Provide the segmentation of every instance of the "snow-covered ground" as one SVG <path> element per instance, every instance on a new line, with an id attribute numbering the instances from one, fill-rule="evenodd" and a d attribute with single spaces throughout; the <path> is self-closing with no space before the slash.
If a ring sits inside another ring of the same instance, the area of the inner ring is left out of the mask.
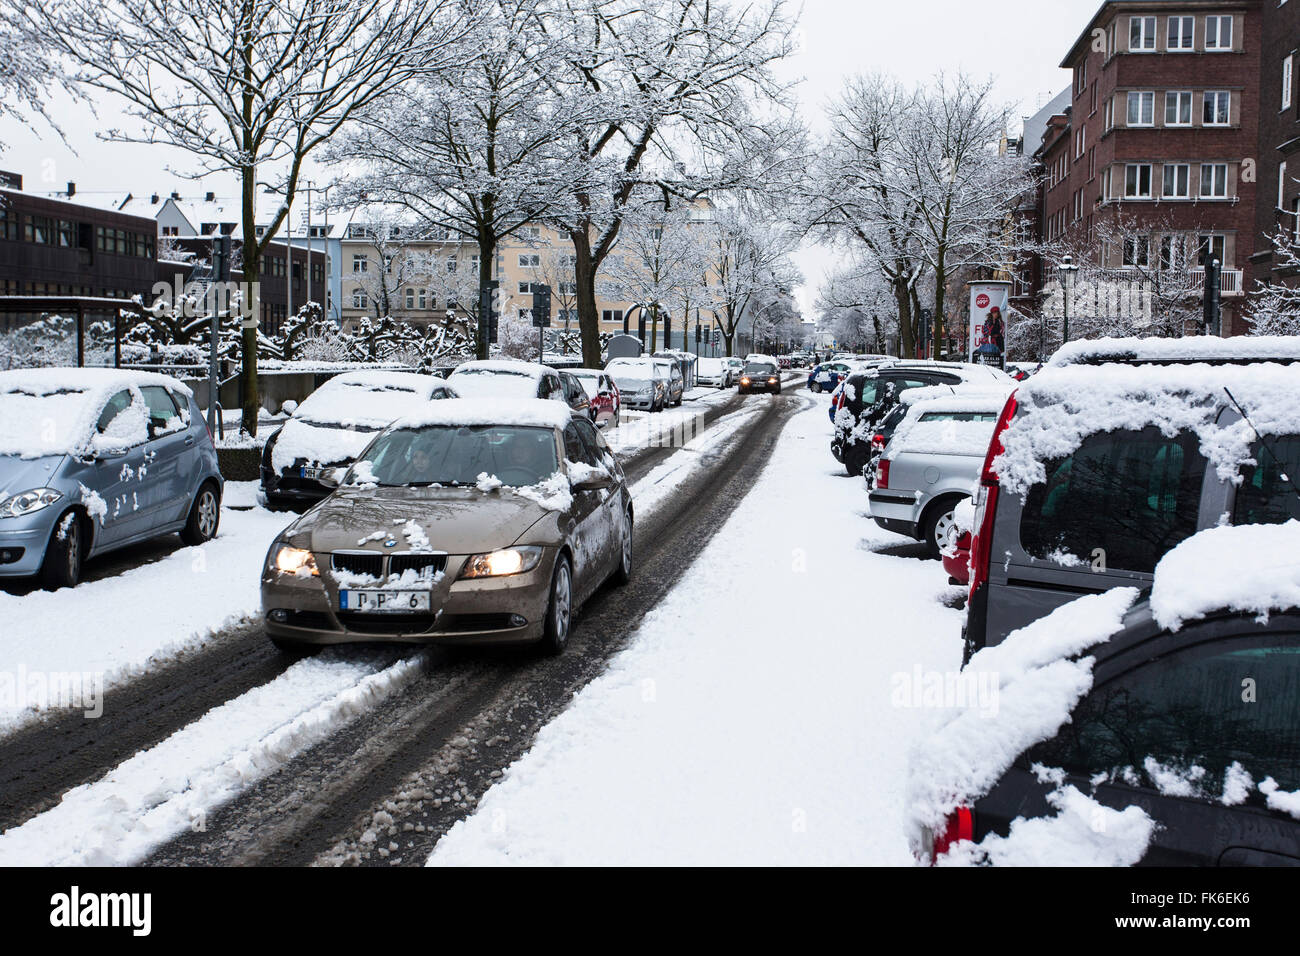
<path id="1" fill-rule="evenodd" d="M 252 483 L 230 483 L 224 500 L 218 537 L 202 546 L 180 548 L 154 563 L 57 592 L 34 591 L 22 596 L 0 592 L 0 621 L 4 622 L 4 640 L 0 642 L 0 679 L 11 692 L 0 695 L 0 733 L 10 732 L 61 701 L 52 689 L 79 685 L 88 696 L 152 668 L 188 648 L 202 643 L 213 631 L 260 611 L 259 568 L 273 539 L 293 517 L 260 509 L 232 510 L 232 505 L 245 504 Z M 83 700 L 91 710 L 95 703 Z"/>
<path id="2" fill-rule="evenodd" d="M 876 553 L 872 550 L 907 540 L 880 530 L 867 516 L 863 483 L 843 477 L 828 454 L 830 427 L 822 401 L 790 421 L 761 480 L 605 674 L 585 688 L 484 798 L 473 816 L 451 828 L 431 857 L 430 864 L 910 864 L 903 791 L 910 743 L 930 726 L 930 713 L 909 706 L 909 686 L 926 673 L 956 671 L 960 663 L 960 614 L 941 603 L 951 592 L 939 563 Z"/>

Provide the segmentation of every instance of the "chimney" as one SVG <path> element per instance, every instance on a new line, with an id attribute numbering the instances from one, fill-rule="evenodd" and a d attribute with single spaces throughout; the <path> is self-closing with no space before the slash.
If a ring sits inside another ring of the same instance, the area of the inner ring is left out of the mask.
<path id="1" fill-rule="evenodd" d="M 76 183 L 71 181 L 67 182 L 67 197 L 71 198 L 75 195 L 76 189 Z"/>
<path id="2" fill-rule="evenodd" d="M 160 200 L 159 194 L 151 194 L 150 201 L 152 205 L 158 204 Z"/>
<path id="3" fill-rule="evenodd" d="M 215 192 L 206 192 L 205 201 L 210 203 L 215 201 Z"/>

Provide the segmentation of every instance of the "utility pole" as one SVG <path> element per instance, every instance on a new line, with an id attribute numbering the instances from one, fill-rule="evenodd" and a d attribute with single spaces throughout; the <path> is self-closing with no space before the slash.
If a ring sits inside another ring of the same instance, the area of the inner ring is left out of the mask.
<path id="1" fill-rule="evenodd" d="M 219 395 L 218 355 L 220 327 L 220 315 L 215 303 L 222 302 L 229 306 L 230 298 L 223 292 L 217 295 L 208 295 L 210 318 L 208 419 L 208 431 L 215 436 L 223 433 L 223 429 L 218 419 Z M 217 236 L 213 241 L 212 260 L 213 282 L 219 286 L 229 280 L 230 272 L 232 239 L 229 234 Z M 242 300 L 239 306 L 244 307 Z"/>
<path id="2" fill-rule="evenodd" d="M 1207 251 L 1203 259 L 1204 277 L 1203 316 L 1203 330 L 1206 335 L 1221 336 L 1221 261 Z"/>

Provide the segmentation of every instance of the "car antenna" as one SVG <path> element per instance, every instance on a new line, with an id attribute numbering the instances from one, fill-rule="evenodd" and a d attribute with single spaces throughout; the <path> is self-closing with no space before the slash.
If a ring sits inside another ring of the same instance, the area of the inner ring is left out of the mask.
<path id="1" fill-rule="evenodd" d="M 1224 390 L 1230 400 L 1247 423 L 1266 450 L 1281 466 L 1285 461 L 1276 453 L 1260 431 L 1254 425 L 1246 411 L 1235 398 L 1225 385 Z M 1300 491 L 1284 468 L 1279 471 L 1281 476 L 1296 496 L 1300 498 Z"/>

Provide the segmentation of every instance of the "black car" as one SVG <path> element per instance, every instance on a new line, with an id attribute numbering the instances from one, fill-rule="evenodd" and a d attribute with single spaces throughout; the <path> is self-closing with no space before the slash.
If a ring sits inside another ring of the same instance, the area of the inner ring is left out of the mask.
<path id="1" fill-rule="evenodd" d="M 781 391 L 780 376 L 779 370 L 775 364 L 764 362 L 746 363 L 743 369 L 738 388 L 739 393 L 766 392 L 779 395 Z"/>
<path id="2" fill-rule="evenodd" d="M 1111 808 L 1140 807 L 1158 824 L 1141 865 L 1243 866 L 1248 865 L 1300 866 L 1300 818 L 1269 805 L 1269 794 L 1300 791 L 1300 608 L 1271 614 L 1265 624 L 1256 615 L 1222 612 L 1187 624 L 1172 633 L 1154 621 L 1149 602 L 1140 602 L 1128 612 L 1121 631 L 1085 653 L 1094 657 L 1092 690 L 1081 698 L 1058 735 L 1024 752 L 963 821 L 976 843 L 991 833 L 1007 836 L 1013 819 L 1053 816 L 1046 797 L 1054 789 L 1030 769 L 1035 765 L 1065 770 L 1065 782 Z"/>
<path id="3" fill-rule="evenodd" d="M 835 427 L 831 448 L 833 456 L 844 464 L 850 476 L 860 476 L 872 456 L 872 439 L 877 427 L 897 407 L 901 393 L 913 388 L 944 384 L 955 385 L 964 381 L 959 373 L 924 367 L 892 366 L 850 374 L 845 381 L 837 398 L 838 406 L 834 418 Z"/>

